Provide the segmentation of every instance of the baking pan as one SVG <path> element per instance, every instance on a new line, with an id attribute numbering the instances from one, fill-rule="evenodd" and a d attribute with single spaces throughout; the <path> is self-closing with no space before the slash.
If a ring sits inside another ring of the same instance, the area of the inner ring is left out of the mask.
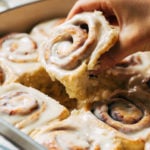
<path id="1" fill-rule="evenodd" d="M 26 32 L 30 31 L 31 28 L 40 22 L 50 19 L 58 17 L 62 17 L 66 16 L 69 11 L 73 5 L 76 1 L 77 0 L 40 0 L 42 1 L 38 1 L 27 4 L 17 7 L 13 9 L 8 9 L 7 11 L 0 13 L 0 35 L 2 35 L 13 32 Z"/>
<path id="2" fill-rule="evenodd" d="M 16 128 L 11 125 L 4 120 L 2 119 L 0 119 L 0 135 L 4 136 L 8 141 L 20 150 L 46 150 L 45 148 L 37 143 L 28 136 L 24 134 L 24 133 L 20 131 Z M 8 146 L 0 144 L 0 149 L 9 150 L 13 150 L 11 149 L 5 148 Z"/>

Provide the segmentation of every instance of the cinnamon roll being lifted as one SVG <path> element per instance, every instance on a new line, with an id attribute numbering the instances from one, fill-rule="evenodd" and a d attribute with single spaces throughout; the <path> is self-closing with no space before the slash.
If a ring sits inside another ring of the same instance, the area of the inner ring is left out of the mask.
<path id="1" fill-rule="evenodd" d="M 67 92 L 71 98 L 76 98 L 79 100 L 84 100 L 89 101 L 95 97 L 96 97 L 97 93 L 101 93 L 105 89 L 106 83 L 102 83 L 98 79 L 94 80 L 95 76 L 90 75 L 90 70 L 94 70 L 97 67 L 100 56 L 107 51 L 114 45 L 118 38 L 118 30 L 110 25 L 109 24 L 104 17 L 101 12 L 96 11 L 94 12 L 86 12 L 78 14 L 71 19 L 58 26 L 52 31 L 49 39 L 44 43 L 40 46 L 39 51 L 40 59 L 43 65 L 46 69 L 49 74 L 54 80 L 56 79 L 60 81 L 66 88 Z M 100 89 L 104 89 L 100 91 Z M 113 87 L 113 82 L 112 85 Z"/>
<path id="2" fill-rule="evenodd" d="M 68 116 L 68 110 L 53 99 L 34 89 L 29 87 L 26 87 L 20 84 L 14 83 L 7 85 L 0 88 L 0 117 L 4 119 L 25 133 L 28 134 L 32 132 L 32 130 L 43 125 L 45 125 L 57 119 L 62 119 Z"/>

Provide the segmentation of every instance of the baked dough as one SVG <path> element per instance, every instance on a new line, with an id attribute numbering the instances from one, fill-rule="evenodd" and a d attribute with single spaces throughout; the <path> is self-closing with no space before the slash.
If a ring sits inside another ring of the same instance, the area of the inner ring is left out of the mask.
<path id="1" fill-rule="evenodd" d="M 54 18 L 56 19 L 51 19 L 47 21 L 40 23 L 33 27 L 30 33 L 30 36 L 36 41 L 39 46 L 41 43 L 42 42 L 51 36 L 51 32 L 53 29 L 55 27 L 59 25 L 65 21 L 65 18 Z"/>
<path id="2" fill-rule="evenodd" d="M 33 28 L 30 34 L 22 33 L 11 34 L 0 39 L 0 84 L 2 85 L 0 89 L 0 117 L 1 117 L 30 136 L 36 141 L 50 150 L 65 150 L 69 149 L 78 150 L 149 150 L 150 146 L 150 83 L 149 69 L 150 65 L 150 52 L 138 53 L 132 55 L 126 58 L 120 63 L 105 72 L 98 75 L 91 74 L 96 69 L 99 64 L 98 60 L 102 54 L 106 52 L 114 45 L 118 38 L 118 29 L 108 24 L 101 12 L 96 11 L 78 14 L 68 21 L 64 22 L 64 18 L 58 18 L 39 24 Z M 53 99 L 32 88 L 11 82 L 18 82 L 38 89 L 56 99 Z M 70 115 L 68 110 L 62 104 L 73 110 Z M 75 105 L 78 98 L 78 106 Z M 77 107 L 81 108 L 76 110 Z"/>
<path id="3" fill-rule="evenodd" d="M 137 132 L 139 132 L 149 127 L 150 127 L 150 111 L 149 109 L 150 105 L 149 90 L 145 91 L 139 87 L 137 86 L 135 86 L 132 90 L 132 88 L 127 91 L 121 90 L 116 90 L 111 97 L 103 101 L 96 102 L 93 106 L 92 110 L 96 117 L 103 121 L 107 124 L 116 129 L 124 133 L 129 134 L 133 134 Z"/>
<path id="4" fill-rule="evenodd" d="M 13 33 L 15 34 L 10 34 L 1 38 L 0 41 L 0 57 L 3 57 L 12 62 L 20 63 L 31 62 L 36 62 L 38 60 L 37 45 L 36 43 L 28 34 L 24 33 Z"/>
<path id="5" fill-rule="evenodd" d="M 70 98 L 77 98 L 81 102 L 85 102 L 93 101 L 97 95 L 100 96 L 104 95 L 103 93 L 105 90 L 105 82 L 101 83 L 101 76 L 100 80 L 91 78 L 90 71 L 95 69 L 98 64 L 98 60 L 102 54 L 106 52 L 114 45 L 118 38 L 118 30 L 110 25 L 109 24 L 104 17 L 101 12 L 96 11 L 94 12 L 86 12 L 76 15 L 71 19 L 65 22 L 57 27 L 52 31 L 49 39 L 40 46 L 39 51 L 40 60 L 43 65 L 53 80 L 59 80 L 66 88 L 67 93 L 69 94 Z M 112 82 L 112 87 L 114 86 Z M 109 85 L 111 86 L 111 82 Z"/>
<path id="6" fill-rule="evenodd" d="M 26 87 L 20 84 L 14 83 L 7 85 L 0 88 L 0 117 L 4 119 L 25 133 L 28 134 L 34 129 L 41 126 L 41 125 L 45 125 L 55 120 L 56 119 L 60 120 L 64 118 L 69 114 L 68 110 L 53 99 L 44 94 L 39 91 L 29 87 Z"/>
<path id="7" fill-rule="evenodd" d="M 74 99 L 73 98 L 71 103 L 67 102 L 69 101 L 69 97 L 65 90 L 64 86 L 57 81 L 52 81 L 50 77 L 43 67 L 39 61 L 38 54 L 38 45 L 29 34 L 23 33 L 13 33 L 15 34 L 10 34 L 0 39 L 0 55 L 1 75 L 1 85 L 5 85 L 14 82 L 20 83 L 26 86 L 29 86 L 35 88 L 56 99 L 61 102 L 61 104 L 65 105 L 70 109 L 72 109 L 76 104 L 76 100 Z M 36 30 L 37 32 L 37 28 L 35 28 Z"/>
<path id="8" fill-rule="evenodd" d="M 34 140 L 43 145 L 50 150 L 51 149 L 61 150 L 72 149 L 80 149 L 84 150 L 88 149 L 93 150 L 134 150 L 149 150 L 150 128 L 150 109 L 149 111 L 150 103 L 150 99 L 149 88 L 146 90 L 138 86 L 136 86 L 128 90 L 118 90 L 114 91 L 109 99 L 93 103 L 87 107 L 77 110 L 72 111 L 71 115 L 66 119 L 61 121 L 55 122 L 47 126 L 40 127 L 39 129 L 33 131 L 31 135 L 30 135 Z"/>
<path id="9" fill-rule="evenodd" d="M 137 148 L 140 150 L 148 150 L 150 131 L 150 109 L 149 111 L 150 105 L 150 99 L 149 88 L 148 86 L 143 88 L 143 87 L 139 85 L 135 85 L 134 87 L 127 90 L 116 90 L 109 99 L 103 101 L 97 102 L 95 102 L 91 108 L 91 110 L 96 117 L 100 120 L 104 122 L 111 127 L 115 129 L 119 132 L 124 134 L 129 139 L 136 139 L 144 142 L 145 148 Z"/>
<path id="10" fill-rule="evenodd" d="M 60 122 L 55 122 L 48 126 L 42 127 L 38 130 L 37 131 L 33 131 L 31 135 L 30 136 L 36 141 L 44 146 L 49 150 L 53 149 L 58 150 L 74 149 L 75 150 L 88 150 L 86 149 L 95 150 L 143 150 L 144 148 L 144 143 L 142 140 L 136 139 L 132 139 L 108 126 L 96 118 L 90 111 L 80 110 L 74 110 L 70 116 L 66 119 Z"/>
<path id="11" fill-rule="evenodd" d="M 126 89 L 134 87 L 136 85 L 138 85 L 143 86 L 143 82 L 148 82 L 148 80 L 150 76 L 150 56 L 150 52 L 146 51 L 148 52 L 138 52 L 131 55 L 127 57 L 115 66 L 115 67 L 108 69 L 106 74 L 111 77 L 114 82 L 118 85 L 118 88 Z"/>
<path id="12" fill-rule="evenodd" d="M 38 60 L 38 53 L 37 48 L 38 48 L 37 44 L 31 37 L 31 36 L 25 33 L 13 33 L 15 34 L 10 34 L 5 36 L 0 39 L 0 54 L 1 64 L 7 64 L 6 66 L 9 66 L 11 69 L 12 75 L 15 74 L 15 77 L 10 80 L 5 82 L 5 84 L 12 82 L 18 82 L 24 84 L 24 85 L 33 87 L 38 89 L 46 93 L 47 93 L 46 87 L 47 88 L 49 88 L 52 82 L 52 81 L 49 76 L 45 70 L 41 65 Z M 9 74 L 11 74 L 6 71 L 5 74 L 7 76 L 12 76 Z M 6 69 L 9 67 L 6 67 L 5 71 Z"/>
<path id="13" fill-rule="evenodd" d="M 27 34 L 25 33 L 13 33 L 15 34 L 10 34 L 5 36 L 0 39 L 0 58 L 2 58 L 2 62 L 4 59 L 9 65 L 12 69 L 16 76 L 12 82 L 24 82 L 30 80 L 30 84 L 32 84 L 30 79 L 34 77 L 32 76 L 36 76 L 40 70 L 44 70 L 38 61 L 38 57 L 37 46 L 36 42 Z"/>

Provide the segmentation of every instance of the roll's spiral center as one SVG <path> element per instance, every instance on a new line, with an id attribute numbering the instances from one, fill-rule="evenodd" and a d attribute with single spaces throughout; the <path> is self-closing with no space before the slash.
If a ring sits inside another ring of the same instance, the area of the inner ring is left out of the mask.
<path id="1" fill-rule="evenodd" d="M 21 54 L 19 55 L 27 55 L 33 53 L 35 51 L 36 45 L 32 40 L 27 37 L 19 37 L 21 38 L 11 39 L 11 38 L 3 42 L 2 48 L 9 52 Z"/>
<path id="2" fill-rule="evenodd" d="M 126 100 L 122 99 L 123 100 L 119 99 L 121 100 L 118 99 L 117 101 L 113 102 L 110 104 L 109 104 L 108 108 L 109 106 L 108 110 L 110 115 L 113 119 L 121 122 L 127 124 L 132 124 L 136 123 L 142 118 L 143 114 L 143 113 L 137 106 Z"/>
<path id="3" fill-rule="evenodd" d="M 36 100 L 33 98 L 31 97 L 33 96 L 26 94 L 28 93 L 20 92 L 16 92 L 14 93 L 10 93 L 7 95 L 3 95 L 5 96 L 0 97 L 0 112 L 5 113 L 11 115 L 25 115 L 29 113 L 30 113 L 37 108 L 38 108 L 38 104 Z"/>
<path id="4" fill-rule="evenodd" d="M 0 56 L 3 57 L 8 60 L 17 63 L 19 62 L 20 63 L 37 61 L 38 54 L 37 53 L 37 44 L 29 35 L 25 34 L 11 34 L 11 35 L 3 37 L 0 41 Z"/>
<path id="5" fill-rule="evenodd" d="M 111 98 L 105 101 L 101 102 L 102 101 L 94 103 L 93 106 L 91 110 L 98 119 L 104 122 L 114 128 L 122 132 L 127 133 L 135 132 L 143 129 L 150 126 L 150 115 L 149 108 L 138 99 L 134 99 L 137 97 L 127 96 L 124 95 L 128 93 L 123 93 L 118 93 Z"/>

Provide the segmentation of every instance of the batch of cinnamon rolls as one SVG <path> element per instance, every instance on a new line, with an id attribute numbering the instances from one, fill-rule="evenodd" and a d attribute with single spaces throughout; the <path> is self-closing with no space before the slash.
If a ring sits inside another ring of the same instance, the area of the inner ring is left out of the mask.
<path id="1" fill-rule="evenodd" d="M 34 140 L 49 150 L 150 150 L 150 58 L 150 52 L 139 52 L 127 57 L 114 67 L 98 74 L 93 74 L 92 71 L 96 69 L 99 65 L 100 56 L 109 50 L 115 44 L 118 39 L 119 29 L 109 24 L 101 12 L 96 11 L 94 12 L 86 12 L 76 15 L 71 19 L 65 22 L 65 18 L 55 18 L 45 22 L 40 23 L 34 27 L 29 33 L 11 33 L 0 38 L 0 117 L 4 119 L 29 136 Z"/>

